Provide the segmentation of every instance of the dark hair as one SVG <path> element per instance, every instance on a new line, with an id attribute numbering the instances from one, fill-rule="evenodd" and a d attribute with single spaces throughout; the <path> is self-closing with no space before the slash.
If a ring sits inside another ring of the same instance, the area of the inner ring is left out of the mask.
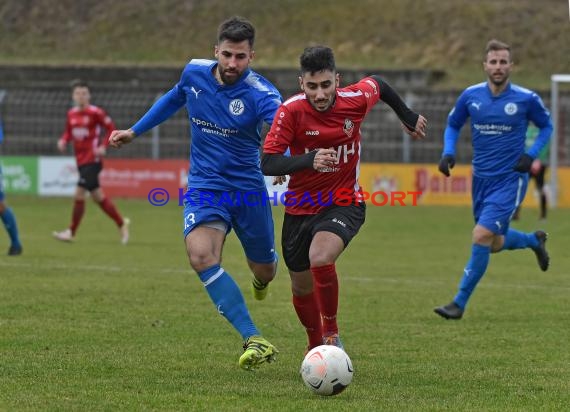
<path id="1" fill-rule="evenodd" d="M 234 42 L 241 42 L 245 40 L 249 42 L 250 47 L 253 47 L 255 39 L 255 29 L 250 21 L 240 16 L 235 16 L 228 19 L 221 23 L 218 29 L 218 44 L 225 40 L 228 40 Z"/>
<path id="2" fill-rule="evenodd" d="M 77 88 L 82 87 L 89 88 L 89 86 L 87 82 L 83 80 L 79 79 L 76 79 L 70 82 L 70 84 L 71 90 L 73 91 Z"/>
<path id="3" fill-rule="evenodd" d="M 493 39 L 488 42 L 486 46 L 484 60 L 486 61 L 488 54 L 490 51 L 494 51 L 507 50 L 509 53 L 509 58 L 511 62 L 512 60 L 512 54 L 510 45 L 507 44 L 496 39 Z"/>
<path id="4" fill-rule="evenodd" d="M 313 46 L 305 48 L 305 49 L 300 57 L 301 75 L 308 72 L 312 74 L 325 70 L 329 70 L 335 73 L 336 69 L 334 55 L 332 49 L 326 46 Z"/>

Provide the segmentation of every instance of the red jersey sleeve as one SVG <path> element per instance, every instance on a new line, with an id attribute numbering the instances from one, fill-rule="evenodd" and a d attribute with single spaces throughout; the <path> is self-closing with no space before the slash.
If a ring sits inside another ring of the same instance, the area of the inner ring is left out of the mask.
<path id="1" fill-rule="evenodd" d="M 286 105 L 282 104 L 277 111 L 271 127 L 266 137 L 263 148 L 263 153 L 274 154 L 280 154 L 285 153 L 290 146 L 295 136 L 295 121 L 291 112 L 287 109 Z"/>
<path id="2" fill-rule="evenodd" d="M 99 141 L 99 145 L 104 145 L 106 148 L 109 144 L 109 138 L 111 134 L 116 128 L 115 124 L 111 118 L 103 109 L 99 108 L 97 115 L 97 120 L 99 125 L 105 129 L 105 133 L 102 138 L 103 139 Z"/>
<path id="3" fill-rule="evenodd" d="M 380 90 L 379 86 L 375 80 L 371 77 L 367 77 L 362 79 L 357 83 L 356 82 L 355 87 L 363 92 L 366 100 L 366 113 L 369 113 L 373 106 L 379 102 L 380 98 Z"/>

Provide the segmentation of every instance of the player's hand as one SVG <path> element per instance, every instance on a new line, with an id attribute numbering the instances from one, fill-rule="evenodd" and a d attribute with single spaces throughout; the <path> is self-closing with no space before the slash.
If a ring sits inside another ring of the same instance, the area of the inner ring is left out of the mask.
<path id="1" fill-rule="evenodd" d="M 539 172 L 542 167 L 542 163 L 540 159 L 535 159 L 532 163 L 530 171 L 530 173 L 534 176 L 538 175 Z"/>
<path id="2" fill-rule="evenodd" d="M 450 169 L 452 169 L 455 165 L 455 160 L 454 156 L 450 155 L 444 155 L 440 161 L 438 167 L 439 171 L 443 174 L 448 177 L 450 176 Z"/>
<path id="3" fill-rule="evenodd" d="M 313 161 L 313 168 L 317 171 L 321 171 L 324 169 L 330 168 L 334 166 L 337 160 L 336 153 L 335 149 L 319 149 L 316 154 Z"/>
<path id="4" fill-rule="evenodd" d="M 517 164 L 514 168 L 514 172 L 515 171 L 522 173 L 529 173 L 534 159 L 529 155 L 527 153 L 523 153 L 519 159 L 518 163 Z"/>
<path id="5" fill-rule="evenodd" d="M 417 140 L 424 139 L 426 135 L 427 125 L 427 119 L 421 115 L 419 115 L 417 122 L 413 130 L 409 128 L 405 125 L 401 123 L 402 130 L 412 137 L 413 139 Z"/>
<path id="6" fill-rule="evenodd" d="M 109 146 L 116 148 L 120 148 L 122 145 L 130 143 L 136 136 L 134 132 L 130 129 L 126 130 L 114 130 L 111 134 L 109 138 Z"/>
<path id="7" fill-rule="evenodd" d="M 60 139 L 59 141 L 58 139 L 57 145 L 58 149 L 61 153 L 65 153 L 67 144 L 64 140 Z"/>
<path id="8" fill-rule="evenodd" d="M 105 146 L 98 146 L 94 151 L 96 155 L 100 157 L 104 157 L 106 154 L 106 150 Z"/>
<path id="9" fill-rule="evenodd" d="M 281 176 L 277 176 L 273 177 L 273 183 L 272 183 L 275 187 L 275 185 L 279 185 L 284 184 L 287 180 L 287 176 L 285 175 Z"/>

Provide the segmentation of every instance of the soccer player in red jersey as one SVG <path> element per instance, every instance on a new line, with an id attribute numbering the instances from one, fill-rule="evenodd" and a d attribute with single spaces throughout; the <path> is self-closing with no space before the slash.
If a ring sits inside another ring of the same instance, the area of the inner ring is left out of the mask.
<path id="1" fill-rule="evenodd" d="M 285 213 L 282 231 L 282 244 L 283 256 L 291 277 L 294 308 L 308 335 L 308 350 L 324 343 L 343 348 L 337 327 L 338 281 L 335 262 L 365 221 L 365 204 L 362 197 L 362 189 L 358 181 L 361 146 L 360 126 L 366 115 L 380 99 L 389 105 L 401 120 L 403 130 L 416 139 L 424 139 L 427 125 L 426 119 L 410 110 L 395 91 L 377 75 L 367 77 L 354 84 L 341 88 L 332 49 L 323 46 L 307 47 L 300 58 L 301 71 L 300 84 L 302 92 L 285 101 L 278 110 L 263 147 L 262 170 L 265 175 L 291 175 L 285 203 Z M 290 158 L 283 155 L 290 148 Z M 342 192 L 342 202 L 335 196 Z"/>
<path id="2" fill-rule="evenodd" d="M 53 232 L 53 236 L 60 241 L 72 242 L 85 212 L 85 198 L 88 191 L 92 198 L 101 208 L 116 224 L 120 231 L 121 243 L 126 244 L 129 238 L 129 219 L 123 218 L 109 197 L 105 195 L 99 184 L 99 174 L 103 167 L 102 160 L 106 153 L 106 148 L 109 144 L 108 139 L 115 126 L 114 122 L 102 108 L 90 104 L 90 91 L 87 83 L 79 80 L 72 83 L 72 98 L 75 106 L 68 111 L 65 130 L 57 145 L 60 152 L 65 153 L 67 144 L 72 141 L 79 173 L 79 180 L 76 188 L 71 223 L 68 229 L 58 232 Z M 105 135 L 101 138 L 101 128 L 105 129 Z"/>

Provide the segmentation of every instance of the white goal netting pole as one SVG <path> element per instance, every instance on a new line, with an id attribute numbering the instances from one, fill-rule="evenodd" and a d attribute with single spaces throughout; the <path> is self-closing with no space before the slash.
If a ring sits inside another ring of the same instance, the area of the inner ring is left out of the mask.
<path id="1" fill-rule="evenodd" d="M 550 177 L 550 182 L 551 196 L 550 203 L 552 208 L 556 208 L 558 197 L 558 177 L 557 173 L 558 169 L 558 143 L 559 121 L 559 92 L 558 87 L 559 83 L 570 83 L 570 74 L 553 74 L 551 77 L 551 112 L 553 127 L 554 127 L 550 145 L 550 168 L 551 172 Z"/>

